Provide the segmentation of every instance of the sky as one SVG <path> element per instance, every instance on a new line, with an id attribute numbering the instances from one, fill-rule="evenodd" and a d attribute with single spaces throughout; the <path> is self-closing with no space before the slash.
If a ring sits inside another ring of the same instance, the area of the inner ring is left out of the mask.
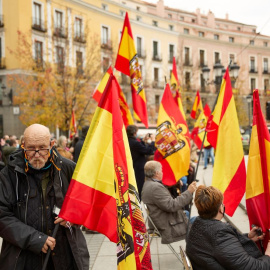
<path id="1" fill-rule="evenodd" d="M 231 20 L 246 24 L 253 25 L 257 26 L 257 31 L 264 35 L 270 35 L 270 0 L 227 0 L 223 1 L 213 0 L 190 0 L 186 1 L 180 0 L 164 0 L 164 4 L 169 7 L 176 8 L 191 12 L 195 12 L 199 7 L 202 14 L 208 14 L 208 11 L 211 10 L 217 18 L 225 18 L 227 12 L 229 16 L 229 20 Z M 157 3 L 159 0 L 144 0 L 152 3 Z"/>

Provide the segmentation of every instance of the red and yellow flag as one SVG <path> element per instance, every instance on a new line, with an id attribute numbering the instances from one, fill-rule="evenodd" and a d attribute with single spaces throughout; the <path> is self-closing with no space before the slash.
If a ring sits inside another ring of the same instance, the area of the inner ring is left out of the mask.
<path id="1" fill-rule="evenodd" d="M 205 104 L 204 111 L 202 111 L 195 123 L 194 128 L 191 134 L 191 137 L 199 149 L 201 148 L 202 142 L 205 134 L 205 130 L 208 119 L 211 114 L 211 111 L 208 105 L 209 104 Z M 206 138 L 205 137 L 204 146 L 205 147 L 206 147 L 210 145 Z"/>
<path id="2" fill-rule="evenodd" d="M 207 126 L 207 138 L 210 144 L 216 147 L 216 151 L 215 162 L 213 172 L 212 185 L 218 188 L 223 192 L 224 198 L 224 203 L 226 207 L 226 213 L 230 216 L 232 216 L 240 202 L 245 192 L 246 182 L 246 171 L 241 137 L 237 115 L 234 98 L 233 98 L 230 78 L 228 68 L 225 72 L 221 86 L 220 93 L 214 110 L 209 118 Z"/>
<path id="3" fill-rule="evenodd" d="M 189 131 L 186 122 L 175 101 L 173 97 L 170 89 L 169 84 L 167 84 L 164 92 L 159 110 L 157 125 L 158 125 L 156 133 L 155 145 L 157 149 L 153 158 L 161 163 L 163 168 L 163 183 L 169 186 L 173 185 L 182 177 L 188 174 L 187 172 L 189 168 L 190 160 L 190 154 Z"/>
<path id="4" fill-rule="evenodd" d="M 186 120 L 186 118 L 183 107 L 181 98 L 180 87 L 180 83 L 178 79 L 176 63 L 175 57 L 173 57 L 173 67 L 171 75 L 170 86 L 171 84 L 171 90 L 173 94 L 176 104 L 178 105 L 181 112 L 185 120 Z"/>
<path id="5" fill-rule="evenodd" d="M 70 122 L 69 133 L 69 138 L 72 139 L 76 134 L 77 136 L 77 127 L 76 122 L 74 109 L 72 109 L 72 113 Z"/>
<path id="6" fill-rule="evenodd" d="M 119 102 L 123 120 L 124 122 L 125 127 L 127 127 L 129 125 L 133 125 L 134 123 L 130 110 L 123 92 L 120 86 L 117 81 L 117 85 L 119 97 Z M 100 99 L 108 82 L 110 76 L 113 72 L 111 67 L 109 67 L 109 68 L 105 74 L 102 79 L 99 83 L 94 91 L 93 96 L 94 100 L 95 99 L 98 103 Z"/>
<path id="7" fill-rule="evenodd" d="M 117 244 L 118 269 L 152 269 L 150 251 L 147 232 L 140 208 L 138 197 L 137 189 L 128 140 L 122 118 L 118 100 L 118 84 L 113 74 L 111 74 L 108 83 L 100 100 L 90 127 L 71 181 L 59 216 L 76 224 L 81 224 L 92 230 L 105 234 L 109 239 Z"/>
<path id="8" fill-rule="evenodd" d="M 248 163 L 247 170 L 246 193 L 246 203 L 247 213 L 249 218 L 250 226 L 254 224 L 261 227 L 266 236 L 264 240 L 264 245 L 266 248 L 269 238 L 268 230 L 270 229 L 270 198 L 269 193 L 270 171 L 270 135 L 261 109 L 258 90 L 253 91 L 253 124 L 251 137 Z"/>
<path id="9" fill-rule="evenodd" d="M 144 124 L 147 129 L 148 127 L 148 118 L 146 102 L 145 91 L 143 86 L 141 73 L 139 64 L 138 57 L 134 43 L 133 37 L 129 20 L 127 11 L 126 13 L 125 20 L 123 25 L 122 34 L 115 66 L 116 69 L 125 74 L 131 78 L 131 85 L 133 105 L 134 114 L 134 118 Z"/>
<path id="10" fill-rule="evenodd" d="M 196 119 L 196 115 L 198 111 L 202 112 L 203 110 L 202 102 L 200 96 L 199 92 L 198 90 L 194 101 L 194 102 L 191 113 L 191 117 L 194 119 Z"/>

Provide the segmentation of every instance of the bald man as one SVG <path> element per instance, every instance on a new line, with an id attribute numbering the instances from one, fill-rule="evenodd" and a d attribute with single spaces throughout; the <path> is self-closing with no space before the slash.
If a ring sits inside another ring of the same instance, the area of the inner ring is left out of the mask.
<path id="1" fill-rule="evenodd" d="M 68 222 L 56 216 L 53 212 L 55 206 L 61 208 L 70 181 L 75 167 L 75 163 L 60 156 L 50 141 L 50 132 L 48 128 L 39 124 L 34 124 L 25 129 L 24 135 L 24 144 L 21 149 L 11 154 L 9 160 L 9 164 L 0 173 L 0 235 L 3 239 L 2 249 L 0 256 L 0 270 L 5 269 L 39 270 L 42 269 L 47 250 L 51 247 L 52 251 L 48 264 L 47 269 L 89 270 L 89 255 L 84 237 L 78 225 L 71 224 L 70 227 Z M 51 236 L 56 223 L 61 223 L 55 238 Z"/>

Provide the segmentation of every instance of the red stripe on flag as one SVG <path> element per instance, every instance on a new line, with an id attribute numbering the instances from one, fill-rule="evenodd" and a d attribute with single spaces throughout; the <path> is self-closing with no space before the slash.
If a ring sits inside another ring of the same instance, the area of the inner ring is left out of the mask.
<path id="1" fill-rule="evenodd" d="M 231 180 L 227 188 L 224 192 L 224 204 L 226 208 L 226 214 L 230 215 L 231 217 L 234 213 L 242 198 L 246 188 L 246 171 L 244 158 L 243 158 L 234 176 Z"/>
<path id="2" fill-rule="evenodd" d="M 63 204 L 59 216 L 64 219 L 77 224 L 81 224 L 85 226 L 91 230 L 97 231 L 107 236 L 111 241 L 116 243 L 118 242 L 117 227 L 117 222 L 116 199 L 106 194 L 92 188 L 73 179 L 71 181 Z M 76 201 L 76 207 L 72 208 L 73 202 Z M 72 191 L 72 198 L 70 196 Z"/>
<path id="3" fill-rule="evenodd" d="M 117 63 L 115 64 L 115 68 L 123 73 L 128 76 L 130 76 L 130 66 L 129 59 L 128 59 L 124 57 L 119 54 L 117 56 Z"/>

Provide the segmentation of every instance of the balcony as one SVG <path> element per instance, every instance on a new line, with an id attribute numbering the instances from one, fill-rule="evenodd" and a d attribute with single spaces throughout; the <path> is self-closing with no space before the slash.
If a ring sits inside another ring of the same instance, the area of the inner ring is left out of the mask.
<path id="1" fill-rule="evenodd" d="M 164 82 L 159 81 L 155 80 L 152 82 L 152 87 L 155 88 L 163 89 L 164 87 Z"/>
<path id="2" fill-rule="evenodd" d="M 263 70 L 263 74 L 269 74 L 269 72 L 268 68 L 264 68 Z"/>
<path id="3" fill-rule="evenodd" d="M 162 57 L 161 54 L 153 54 L 152 60 L 154 61 L 158 61 L 161 62 L 162 61 Z"/>
<path id="4" fill-rule="evenodd" d="M 146 57 L 146 55 L 145 51 L 140 49 L 140 50 L 137 51 L 137 54 L 139 58 L 145 59 Z"/>
<path id="5" fill-rule="evenodd" d="M 112 44 L 111 40 L 106 39 L 102 39 L 104 40 L 101 40 L 101 48 L 107 50 L 112 50 Z"/>
<path id="6" fill-rule="evenodd" d="M 74 37 L 74 41 L 77 42 L 82 43 L 86 43 L 86 41 L 85 36 L 80 33 L 75 33 Z"/>
<path id="7" fill-rule="evenodd" d="M 2 58 L 1 56 L 0 61 L 0 69 L 6 69 L 5 58 Z"/>
<path id="8" fill-rule="evenodd" d="M 249 72 L 250 73 L 258 73 L 258 71 L 256 67 L 250 67 Z"/>
<path id="9" fill-rule="evenodd" d="M 57 37 L 63 38 L 67 38 L 66 32 L 64 28 L 62 27 L 55 27 L 54 30 L 54 36 Z"/>
<path id="10" fill-rule="evenodd" d="M 183 65 L 189 67 L 193 66 L 192 61 L 190 58 L 186 58 L 188 59 L 185 59 Z"/>
<path id="11" fill-rule="evenodd" d="M 4 27 L 4 15 L 0 15 L 0 28 Z"/>
<path id="12" fill-rule="evenodd" d="M 40 59 L 35 59 L 35 67 L 34 65 L 33 69 L 39 71 L 44 71 L 44 62 L 42 58 Z"/>
<path id="13" fill-rule="evenodd" d="M 44 33 L 45 32 L 48 30 L 45 28 L 45 24 L 44 21 L 39 18 L 32 17 L 32 29 L 35 30 L 39 31 Z"/>

